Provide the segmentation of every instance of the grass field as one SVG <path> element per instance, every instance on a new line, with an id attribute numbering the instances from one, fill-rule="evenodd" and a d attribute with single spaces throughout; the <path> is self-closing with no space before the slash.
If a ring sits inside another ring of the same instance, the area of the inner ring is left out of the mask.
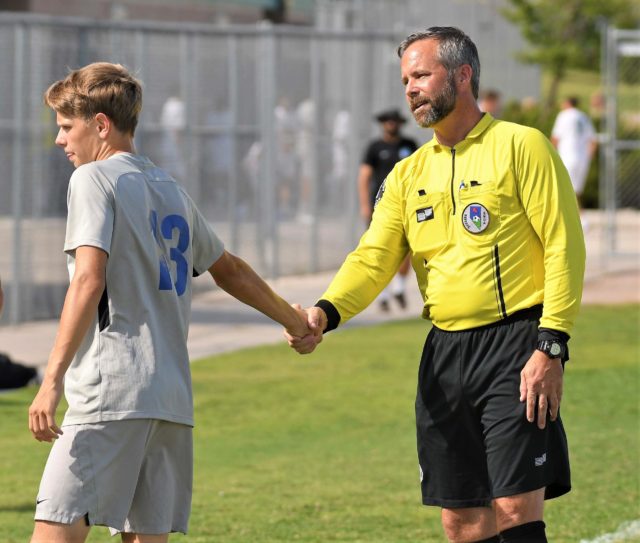
<path id="1" fill-rule="evenodd" d="M 330 334 L 314 356 L 300 357 L 283 346 L 256 348 L 199 361 L 193 365 L 197 425 L 195 432 L 196 475 L 190 536 L 173 536 L 175 541 L 240 543 L 257 542 L 379 542 L 398 543 L 442 541 L 438 509 L 420 506 L 413 409 L 418 359 L 427 325 L 418 319 L 375 327 L 352 329 Z M 582 311 L 571 344 L 572 361 L 567 366 L 563 413 L 571 446 L 574 490 L 567 496 L 548 503 L 546 511 L 549 540 L 558 543 L 580 542 L 614 530 L 623 522 L 640 518 L 639 306 L 587 307 Z M 0 542 L 26 542 L 31 529 L 34 498 L 49 446 L 32 441 L 26 427 L 26 413 L 35 388 L 0 395 L 0 409 L 3 416 L 1 444 Z M 103 528 L 93 529 L 89 542 L 113 541 Z"/>

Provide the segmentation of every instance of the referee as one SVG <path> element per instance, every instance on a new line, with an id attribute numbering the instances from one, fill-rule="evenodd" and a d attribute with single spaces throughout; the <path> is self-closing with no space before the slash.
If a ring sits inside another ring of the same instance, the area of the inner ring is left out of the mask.
<path id="1" fill-rule="evenodd" d="M 297 339 L 288 335 L 289 343 L 300 353 L 311 352 L 326 333 L 365 309 L 392 278 L 406 254 L 410 254 L 424 300 L 424 316 L 433 322 L 421 358 L 416 404 L 417 439 L 423 504 L 441 507 L 443 529 L 451 542 L 546 542 L 543 502 L 571 490 L 567 441 L 559 413 L 563 381 L 563 366 L 568 357 L 567 343 L 580 303 L 586 254 L 576 199 L 566 170 L 550 142 L 536 129 L 494 119 L 477 106 L 480 68 L 477 48 L 467 35 L 453 27 L 433 27 L 405 38 L 398 50 L 407 102 L 419 126 L 434 128 L 434 138 L 393 168 L 380 190 L 371 226 L 346 260 L 317 305 L 309 310 L 309 321 L 316 334 Z"/>

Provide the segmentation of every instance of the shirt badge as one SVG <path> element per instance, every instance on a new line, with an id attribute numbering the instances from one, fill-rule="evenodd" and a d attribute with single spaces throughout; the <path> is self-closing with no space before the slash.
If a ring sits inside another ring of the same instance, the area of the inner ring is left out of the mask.
<path id="1" fill-rule="evenodd" d="M 433 219 L 434 217 L 433 207 L 427 207 L 429 208 L 424 208 L 416 210 L 416 218 L 418 223 Z"/>
<path id="2" fill-rule="evenodd" d="M 374 205 L 374 209 L 378 204 L 379 202 L 382 198 L 384 194 L 385 190 L 386 179 L 385 179 L 379 188 L 375 198 Z"/>
<path id="3" fill-rule="evenodd" d="M 472 203 L 465 208 L 462 214 L 462 223 L 466 230 L 473 234 L 477 234 L 483 232 L 489 226 L 490 218 L 489 212 L 487 210 L 483 205 L 476 203 Z"/>

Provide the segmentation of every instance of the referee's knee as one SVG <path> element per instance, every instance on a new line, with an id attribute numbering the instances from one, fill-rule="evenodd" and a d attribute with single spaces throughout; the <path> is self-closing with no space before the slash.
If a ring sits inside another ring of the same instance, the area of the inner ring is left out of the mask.
<path id="1" fill-rule="evenodd" d="M 545 488 L 541 488 L 534 491 L 524 493 L 517 495 L 494 499 L 494 506 L 498 531 L 501 532 L 509 528 L 537 521 L 541 521 L 543 517 L 544 499 Z"/>
<path id="2" fill-rule="evenodd" d="M 497 543 L 500 541 L 497 537 L 497 529 L 493 510 L 489 507 L 477 507 L 475 508 L 463 508 L 449 509 L 443 508 L 441 517 L 443 528 L 447 537 L 451 543 L 466 543 L 470 542 L 479 543 Z"/>

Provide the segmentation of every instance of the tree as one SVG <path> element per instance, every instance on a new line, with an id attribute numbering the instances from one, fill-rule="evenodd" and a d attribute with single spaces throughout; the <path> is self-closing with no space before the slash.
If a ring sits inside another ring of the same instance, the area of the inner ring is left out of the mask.
<path id="1" fill-rule="evenodd" d="M 556 103 L 559 84 L 566 75 L 567 68 L 598 70 L 600 62 L 600 26 L 607 22 L 623 29 L 637 27 L 640 22 L 640 6 L 635 0 L 507 0 L 509 6 L 501 10 L 506 18 L 518 25 L 531 48 L 518 54 L 518 58 L 527 63 L 538 64 L 551 75 L 551 83 L 546 100 L 546 111 L 552 110 Z"/>

